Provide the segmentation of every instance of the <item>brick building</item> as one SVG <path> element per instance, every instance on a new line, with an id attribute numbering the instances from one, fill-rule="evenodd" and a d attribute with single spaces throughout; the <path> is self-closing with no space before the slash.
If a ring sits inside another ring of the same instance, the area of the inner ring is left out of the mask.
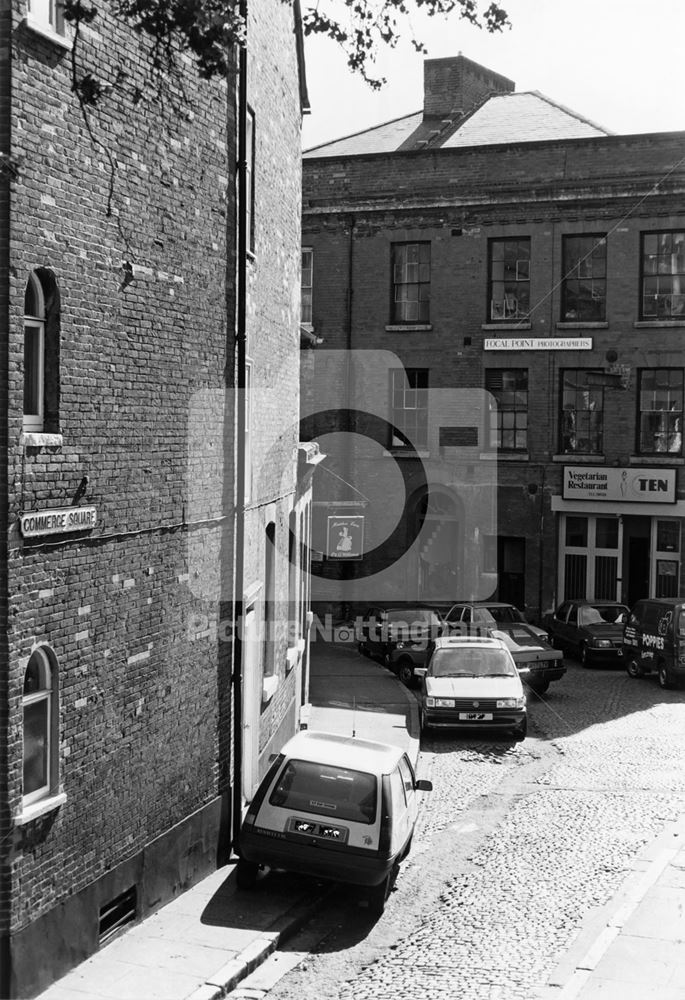
<path id="1" fill-rule="evenodd" d="M 96 20 L 79 28 L 78 69 L 113 84 L 85 117 L 72 90 L 71 64 L 74 30 L 48 0 L 17 0 L 1 16 L 0 113 L 0 298 L 7 334 L 0 362 L 3 503 L 0 568 L 0 996 L 31 996 L 121 929 L 165 902 L 227 857 L 241 806 L 270 752 L 295 730 L 307 685 L 306 549 L 313 447 L 298 448 L 299 303 L 297 297 L 300 237 L 300 124 L 306 103 L 298 6 L 265 0 L 250 13 L 247 46 L 228 82 L 201 80 L 191 59 L 180 56 L 178 75 L 152 72 L 149 43 L 100 5 Z M 266 630 L 278 605 L 287 608 L 296 627 Z M 240 455 L 245 455 L 245 504 L 236 501 Z M 249 406 L 250 386 L 262 392 L 262 406 Z M 236 631 L 236 607 L 250 624 Z"/>
<path id="2" fill-rule="evenodd" d="M 564 598 L 578 596 L 634 601 L 641 596 L 683 592 L 683 523 L 685 496 L 682 441 L 685 308 L 685 134 L 615 135 L 536 92 L 516 93 L 513 82 L 461 57 L 425 61 L 423 110 L 305 152 L 303 182 L 303 298 L 312 334 L 323 340 L 315 354 L 315 375 L 302 388 L 312 412 L 336 405 L 344 415 L 320 416 L 316 428 L 356 431 L 354 453 L 331 437 L 323 444 L 333 476 L 319 478 L 315 493 L 314 546 L 319 549 L 314 599 L 326 602 L 490 598 L 513 601 L 535 618 Z M 348 515 L 366 535 L 363 551 L 349 564 L 332 550 L 329 527 Z M 336 397 L 325 359 L 338 351 L 349 354 L 352 375 Z M 384 421 L 375 437 L 367 416 L 349 414 L 370 409 Z"/>

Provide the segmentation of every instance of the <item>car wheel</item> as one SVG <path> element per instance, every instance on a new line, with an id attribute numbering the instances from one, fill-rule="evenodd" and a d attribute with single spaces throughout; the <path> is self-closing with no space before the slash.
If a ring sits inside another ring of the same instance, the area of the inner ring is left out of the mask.
<path id="1" fill-rule="evenodd" d="M 370 654 L 366 645 L 362 640 L 358 644 L 358 650 L 359 654 L 363 656 L 369 658 Z"/>
<path id="2" fill-rule="evenodd" d="M 582 643 L 580 649 L 580 661 L 581 665 L 585 668 L 589 668 L 591 666 L 590 655 L 588 647 L 586 643 Z"/>
<path id="3" fill-rule="evenodd" d="M 399 680 L 406 686 L 408 687 L 412 686 L 414 679 L 414 671 L 412 661 L 408 659 L 401 659 L 397 665 L 397 672 Z"/>
<path id="4" fill-rule="evenodd" d="M 547 689 L 548 690 L 550 683 L 549 679 L 544 681 L 539 681 L 532 685 L 531 684 L 531 689 L 535 694 L 540 695 L 546 693 Z"/>
<path id="5" fill-rule="evenodd" d="M 634 659 L 632 659 L 627 663 L 626 668 L 628 675 L 632 678 L 642 678 L 644 675 L 644 671 L 640 664 Z"/>
<path id="6" fill-rule="evenodd" d="M 236 871 L 236 884 L 239 889 L 244 890 L 252 889 L 256 882 L 259 866 L 242 858 L 238 860 Z"/>
<path id="7" fill-rule="evenodd" d="M 661 688 L 665 690 L 671 689 L 674 686 L 669 673 L 664 663 L 661 663 L 658 668 L 658 681 Z"/>
<path id="8" fill-rule="evenodd" d="M 516 742 L 521 742 L 526 738 L 527 732 L 527 718 L 525 718 L 518 728 L 513 731 L 513 736 Z"/>
<path id="9" fill-rule="evenodd" d="M 386 902 L 393 888 L 400 867 L 396 863 L 388 874 L 379 885 L 373 887 L 369 890 L 368 897 L 368 903 L 370 911 L 376 916 L 382 915 L 384 911 Z"/>

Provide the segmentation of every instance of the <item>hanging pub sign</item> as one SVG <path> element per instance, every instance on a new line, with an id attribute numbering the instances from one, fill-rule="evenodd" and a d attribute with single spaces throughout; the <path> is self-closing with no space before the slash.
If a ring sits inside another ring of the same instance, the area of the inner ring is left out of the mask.
<path id="1" fill-rule="evenodd" d="M 364 515 L 349 516 L 345 515 L 339 516 L 329 516 L 327 520 L 327 558 L 345 560 L 359 560 L 363 558 L 364 528 Z"/>
<path id="2" fill-rule="evenodd" d="M 88 530 L 94 528 L 97 522 L 97 515 L 95 506 L 80 506 L 60 509 L 54 508 L 21 514 L 19 520 L 21 533 L 24 538 Z"/>

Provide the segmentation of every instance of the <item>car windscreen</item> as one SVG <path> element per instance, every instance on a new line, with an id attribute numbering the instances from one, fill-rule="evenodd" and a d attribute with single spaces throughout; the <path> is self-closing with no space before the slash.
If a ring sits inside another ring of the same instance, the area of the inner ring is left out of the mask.
<path id="1" fill-rule="evenodd" d="M 336 819 L 368 824 L 374 823 L 377 801 L 377 780 L 374 774 L 335 766 L 293 759 L 287 762 L 276 783 L 269 800 L 271 805 L 299 812 L 322 814 Z"/>
<path id="2" fill-rule="evenodd" d="M 629 615 L 629 610 L 627 607 L 618 605 L 606 605 L 598 604 L 579 608 L 578 615 L 578 623 L 583 626 L 594 625 L 624 624 L 627 620 Z"/>
<path id="3" fill-rule="evenodd" d="M 440 619 L 436 613 L 430 609 L 414 608 L 415 609 L 389 610 L 387 613 L 387 623 L 404 625 L 410 628 L 415 625 L 422 626 L 438 626 L 440 623 Z"/>
<path id="4" fill-rule="evenodd" d="M 477 677 L 500 676 L 515 676 L 517 672 L 509 654 L 505 650 L 489 648 L 476 649 L 463 647 L 455 647 L 435 651 L 431 660 L 429 674 L 435 678 L 450 677 Z"/>
<path id="5" fill-rule="evenodd" d="M 495 620 L 500 623 L 523 622 L 525 619 L 519 610 L 512 606 L 504 606 L 502 607 L 492 606 L 487 609 Z"/>

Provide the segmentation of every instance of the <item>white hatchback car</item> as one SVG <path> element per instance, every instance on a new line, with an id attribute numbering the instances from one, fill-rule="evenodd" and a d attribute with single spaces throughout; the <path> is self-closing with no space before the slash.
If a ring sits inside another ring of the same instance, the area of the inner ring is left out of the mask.
<path id="1" fill-rule="evenodd" d="M 418 790 L 432 790 L 430 781 L 417 780 L 407 754 L 401 748 L 364 739 L 313 731 L 302 731 L 286 743 L 262 781 L 243 820 L 238 847 L 237 883 L 241 889 L 253 886 L 259 867 L 274 868 L 367 887 L 366 895 L 373 911 L 381 914 L 402 860 L 409 852 L 418 810 Z"/>
<path id="2" fill-rule="evenodd" d="M 517 741 L 523 740 L 527 732 L 527 710 L 525 694 L 519 674 L 528 672 L 524 667 L 518 670 L 511 653 L 504 641 L 498 638 L 470 636 L 451 636 L 437 639 L 427 667 L 415 669 L 422 680 L 421 707 L 421 725 L 423 730 L 429 727 L 496 730 L 509 732 Z"/>

